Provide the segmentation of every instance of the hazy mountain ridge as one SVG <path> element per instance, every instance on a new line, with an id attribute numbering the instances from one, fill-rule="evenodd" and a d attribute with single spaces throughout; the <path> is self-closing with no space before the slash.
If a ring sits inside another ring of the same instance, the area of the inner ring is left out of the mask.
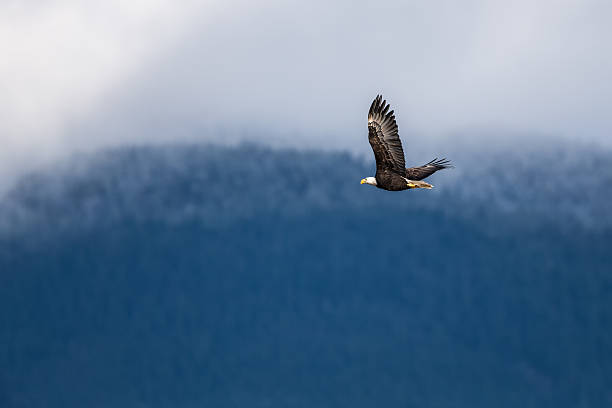
<path id="1" fill-rule="evenodd" d="M 605 211 L 610 163 L 603 153 L 528 155 L 456 156 L 456 168 L 431 177 L 435 190 L 391 193 L 358 184 L 361 177 L 372 174 L 374 166 L 344 154 L 280 151 L 254 146 L 237 147 L 177 146 L 121 149 L 76 158 L 44 173 L 27 176 L 2 202 L 3 233 L 0 248 L 0 345 L 0 405 L 10 407 L 150 406 L 281 407 L 411 406 L 464 407 L 598 407 L 612 404 L 612 336 L 612 288 L 609 216 Z M 561 182 L 580 169 L 600 175 L 587 178 L 590 187 L 582 191 Z M 540 180 L 539 190 L 516 183 L 508 170 L 521 179 Z"/>
<path id="2" fill-rule="evenodd" d="M 550 222 L 565 226 L 575 225 L 600 230 L 612 227 L 612 214 L 607 203 L 612 199 L 612 159 L 608 153 L 591 150 L 577 152 L 560 149 L 552 152 L 498 152 L 490 155 L 462 154 L 453 160 L 456 168 L 437 173 L 429 180 L 438 187 L 431 191 L 411 191 L 394 194 L 359 185 L 360 178 L 374 173 L 374 163 L 365 163 L 345 153 L 302 152 L 291 150 L 276 151 L 263 147 L 251 145 L 229 148 L 202 146 L 137 147 L 112 150 L 77 157 L 41 172 L 34 173 L 22 178 L 0 203 L 0 229 L 4 234 L 26 230 L 31 226 L 61 230 L 76 227 L 127 220 L 178 222 L 191 220 L 224 225 L 260 214 L 295 216 L 321 210 L 391 208 L 412 211 L 427 209 L 462 218 L 486 220 L 488 216 L 504 215 L 526 225 Z"/>

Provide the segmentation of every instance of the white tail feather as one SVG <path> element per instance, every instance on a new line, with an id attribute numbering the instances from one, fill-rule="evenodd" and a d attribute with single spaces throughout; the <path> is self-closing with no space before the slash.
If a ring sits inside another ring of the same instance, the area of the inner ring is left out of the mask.
<path id="1" fill-rule="evenodd" d="M 411 188 L 423 188 L 430 189 L 434 187 L 434 186 L 426 182 L 418 180 L 412 180 L 406 179 L 408 187 Z"/>

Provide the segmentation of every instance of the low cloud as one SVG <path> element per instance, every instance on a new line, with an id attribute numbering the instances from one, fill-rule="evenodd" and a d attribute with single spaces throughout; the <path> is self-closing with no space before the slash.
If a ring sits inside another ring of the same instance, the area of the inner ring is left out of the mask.
<path id="1" fill-rule="evenodd" d="M 378 4 L 355 2 L 180 2 L 106 2 L 102 5 L 60 0 L 27 5 L 14 1 L 0 6 L 0 45 L 5 63 L 0 64 L 0 112 L 1 172 L 7 175 L 42 159 L 117 144 L 201 140 L 228 143 L 249 139 L 271 144 L 365 151 L 365 112 L 376 93 L 383 92 L 396 109 L 401 135 L 414 134 L 432 143 L 452 133 L 498 129 L 502 133 L 519 133 L 603 143 L 612 130 L 612 118 L 608 112 L 612 99 L 612 84 L 607 80 L 612 69 L 611 3 L 603 1 L 528 1 L 406 2 L 394 1 Z"/>

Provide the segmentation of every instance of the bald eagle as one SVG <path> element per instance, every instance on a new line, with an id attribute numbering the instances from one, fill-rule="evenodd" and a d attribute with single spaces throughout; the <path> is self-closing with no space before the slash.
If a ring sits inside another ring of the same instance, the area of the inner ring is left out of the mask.
<path id="1" fill-rule="evenodd" d="M 368 119 L 369 142 L 373 150 L 376 162 L 376 173 L 374 177 L 368 177 L 361 180 L 361 184 L 369 184 L 385 190 L 398 191 L 416 188 L 423 188 L 432 189 L 432 185 L 422 180 L 439 170 L 452 167 L 447 159 L 435 159 L 420 167 L 406 168 L 403 150 L 393 110 L 389 111 L 390 106 L 379 94 L 374 100 L 369 110 Z"/>

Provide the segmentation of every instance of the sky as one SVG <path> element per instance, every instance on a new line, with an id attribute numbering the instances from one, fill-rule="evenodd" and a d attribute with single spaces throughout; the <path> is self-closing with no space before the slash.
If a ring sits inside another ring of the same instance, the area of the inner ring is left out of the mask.
<path id="1" fill-rule="evenodd" d="M 422 144 L 462 143 L 461 135 L 476 135 L 491 144 L 515 134 L 522 144 L 540 138 L 612 145 L 612 82 L 609 77 L 612 70 L 612 2 L 605 0 L 532 0 L 400 1 L 372 2 L 350 1 L 194 1 L 145 0 L 92 2 L 72 0 L 4 1 L 0 7 L 0 179 L 8 179 L 38 164 L 79 152 L 126 144 L 192 142 L 236 143 L 245 140 L 280 146 L 367 151 L 366 114 L 372 99 L 380 92 L 392 103 L 405 146 L 408 137 Z"/>

